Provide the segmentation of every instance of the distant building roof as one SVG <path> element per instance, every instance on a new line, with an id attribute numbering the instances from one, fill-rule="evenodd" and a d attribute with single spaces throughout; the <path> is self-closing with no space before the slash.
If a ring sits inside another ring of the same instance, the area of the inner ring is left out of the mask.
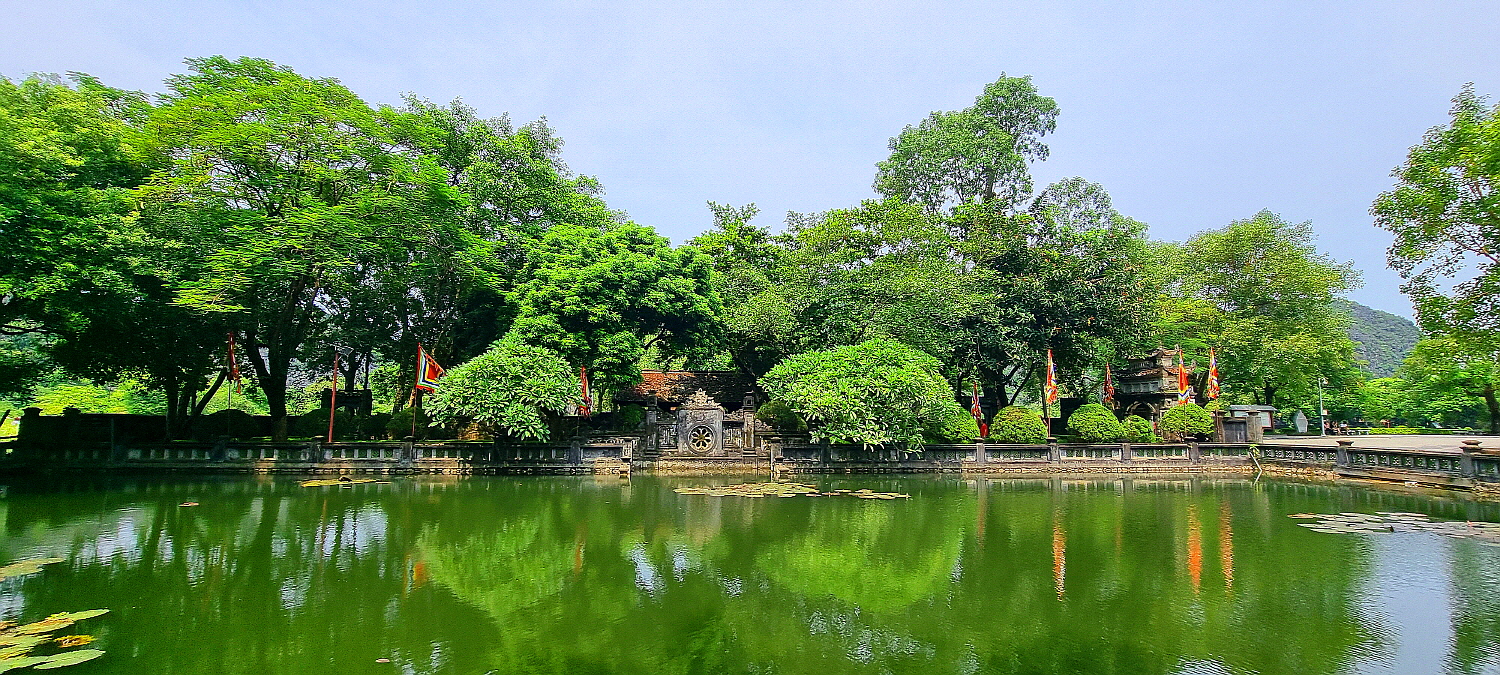
<path id="1" fill-rule="evenodd" d="M 642 371 L 642 383 L 618 394 L 615 400 L 627 402 L 650 402 L 654 400 L 667 403 L 681 403 L 698 390 L 703 390 L 710 398 L 730 409 L 738 409 L 747 394 L 755 395 L 759 401 L 764 396 L 753 379 L 735 371 Z"/>

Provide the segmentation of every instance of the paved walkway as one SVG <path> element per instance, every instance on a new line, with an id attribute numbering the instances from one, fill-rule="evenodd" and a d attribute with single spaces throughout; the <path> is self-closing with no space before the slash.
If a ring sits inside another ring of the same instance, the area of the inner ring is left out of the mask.
<path id="1" fill-rule="evenodd" d="M 1310 437 L 1265 435 L 1265 443 L 1322 447 L 1336 447 L 1336 440 L 1340 439 L 1353 440 L 1353 447 L 1360 448 L 1459 452 L 1462 441 L 1471 438 L 1480 440 L 1484 448 L 1500 448 L 1500 437 L 1477 434 L 1466 434 L 1462 435 L 1383 435 Z"/>

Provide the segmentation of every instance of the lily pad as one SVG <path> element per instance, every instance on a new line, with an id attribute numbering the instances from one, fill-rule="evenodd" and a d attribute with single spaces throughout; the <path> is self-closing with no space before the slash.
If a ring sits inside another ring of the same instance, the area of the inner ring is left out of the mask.
<path id="1" fill-rule="evenodd" d="M 64 558 L 54 558 L 48 557 L 19 561 L 0 568 L 0 580 L 12 577 L 34 574 L 41 571 L 43 565 L 51 564 L 64 561 Z"/>
<path id="2" fill-rule="evenodd" d="M 46 669 L 51 669 L 74 665 L 85 662 L 104 655 L 105 651 L 96 649 L 84 649 L 65 652 L 46 658 L 45 662 L 35 665 L 34 668 L 39 670 Z"/>
<path id="3" fill-rule="evenodd" d="M 66 613 L 66 617 L 74 621 L 79 621 L 99 616 L 108 613 L 109 609 L 95 609 Z"/>
<path id="4" fill-rule="evenodd" d="M 49 657 L 29 657 L 23 656 L 0 659 L 0 674 L 15 669 L 30 667 L 48 661 Z"/>

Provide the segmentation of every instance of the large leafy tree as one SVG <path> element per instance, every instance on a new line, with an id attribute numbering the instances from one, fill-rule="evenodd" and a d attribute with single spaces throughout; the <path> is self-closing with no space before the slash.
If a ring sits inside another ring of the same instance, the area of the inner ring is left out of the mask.
<path id="1" fill-rule="evenodd" d="M 1403 368 L 1422 373 L 1421 382 L 1448 384 L 1437 389 L 1481 398 L 1489 412 L 1491 432 L 1500 432 L 1495 392 L 1495 364 L 1500 355 L 1500 106 L 1491 106 L 1475 93 L 1471 83 L 1454 98 L 1449 125 L 1431 128 L 1420 143 L 1410 149 L 1406 162 L 1392 171 L 1398 185 L 1378 197 L 1371 210 L 1377 225 L 1396 235 L 1388 254 L 1389 264 L 1407 280 L 1402 289 L 1413 299 L 1419 325 L 1429 337 Z"/>
<path id="2" fill-rule="evenodd" d="M 953 397 L 951 385 L 941 376 L 937 359 L 896 341 L 878 338 L 852 345 L 804 353 L 785 359 L 760 380 L 770 396 L 783 401 L 806 419 L 815 438 L 874 446 L 894 443 L 920 445 L 928 432 L 963 414 Z"/>
<path id="3" fill-rule="evenodd" d="M 148 227 L 157 238 L 173 242 L 183 263 L 177 301 L 195 310 L 222 313 L 235 328 L 257 382 L 266 395 L 278 438 L 287 435 L 287 378 L 295 359 L 324 316 L 323 304 L 345 296 L 361 276 L 350 272 L 363 265 L 399 259 L 426 238 L 433 212 L 442 213 L 453 198 L 443 170 L 428 159 L 396 151 L 391 127 L 394 110 L 374 110 L 336 80 L 308 78 L 262 59 L 189 59 L 191 72 L 168 79 L 169 90 L 147 123 L 147 134 L 172 161 L 141 190 Z"/>
<path id="4" fill-rule="evenodd" d="M 135 375 L 166 395 L 169 429 L 178 432 L 207 399 L 196 397 L 214 363 L 212 346 L 223 339 L 223 327 L 173 302 L 174 251 L 149 237 L 136 226 L 133 192 L 163 162 L 146 148 L 139 127 L 152 109 L 143 94 L 108 88 L 89 76 L 74 74 L 69 84 L 56 77 L 35 76 L 18 83 L 0 79 L 0 230 L 8 242 L 0 259 L 0 331 L 44 335 L 37 343 L 68 373 L 105 382 Z M 42 364 L 29 362 L 33 377 Z"/>
<path id="5" fill-rule="evenodd" d="M 548 229 L 529 252 L 525 280 L 513 294 L 518 313 L 508 335 L 524 343 L 547 348 L 573 363 L 589 367 L 597 383 L 604 389 L 622 388 L 639 380 L 639 361 L 650 349 L 669 356 L 700 357 L 717 350 L 722 306 L 711 284 L 711 260 L 693 247 L 674 248 L 651 229 L 631 222 L 557 224 Z"/>
<path id="6" fill-rule="evenodd" d="M 971 107 L 954 112 L 934 112 L 916 126 L 909 126 L 889 142 L 890 157 L 880 163 L 874 188 L 884 196 L 920 204 L 933 213 L 958 205 L 980 203 L 1017 206 L 1030 197 L 1032 185 L 1027 162 L 1045 159 L 1049 149 L 1039 139 L 1054 130 L 1058 107 L 1052 98 L 1040 96 L 1028 77 L 1002 77 L 987 86 Z"/>
<path id="7" fill-rule="evenodd" d="M 1247 220 L 1235 221 L 1223 229 L 1200 232 L 1183 245 L 1162 252 L 1169 262 L 1170 282 L 1156 325 L 1156 338 L 1165 345 L 1181 344 L 1204 360 L 1208 346 L 1217 347 L 1222 384 L 1226 391 L 1250 397 L 1261 403 L 1275 405 L 1304 402 L 1315 393 L 1319 377 L 1334 383 L 1345 376 L 1358 374 L 1353 364 L 1353 344 L 1347 335 L 1348 315 L 1333 304 L 1334 297 L 1359 286 L 1359 274 L 1347 263 L 1340 263 L 1316 251 L 1310 223 L 1292 224 L 1265 210 Z M 1200 380 L 1207 371 L 1200 367 Z"/>
<path id="8" fill-rule="evenodd" d="M 1500 344 L 1483 346 L 1446 336 L 1436 336 L 1421 340 L 1397 372 L 1406 383 L 1411 415 L 1425 421 L 1432 421 L 1450 425 L 1464 424 L 1481 417 L 1486 420 L 1491 433 L 1500 433 Z"/>

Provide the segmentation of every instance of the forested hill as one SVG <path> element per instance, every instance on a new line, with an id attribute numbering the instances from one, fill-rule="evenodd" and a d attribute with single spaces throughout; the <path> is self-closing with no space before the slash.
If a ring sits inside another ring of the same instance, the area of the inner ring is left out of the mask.
<path id="1" fill-rule="evenodd" d="M 1410 352 L 1420 337 L 1420 330 L 1408 319 L 1354 302 L 1338 301 L 1340 307 L 1351 312 L 1353 321 L 1349 329 L 1349 335 L 1356 344 L 1357 358 L 1368 362 L 1367 370 L 1376 377 L 1391 377 L 1402 361 Z"/>

